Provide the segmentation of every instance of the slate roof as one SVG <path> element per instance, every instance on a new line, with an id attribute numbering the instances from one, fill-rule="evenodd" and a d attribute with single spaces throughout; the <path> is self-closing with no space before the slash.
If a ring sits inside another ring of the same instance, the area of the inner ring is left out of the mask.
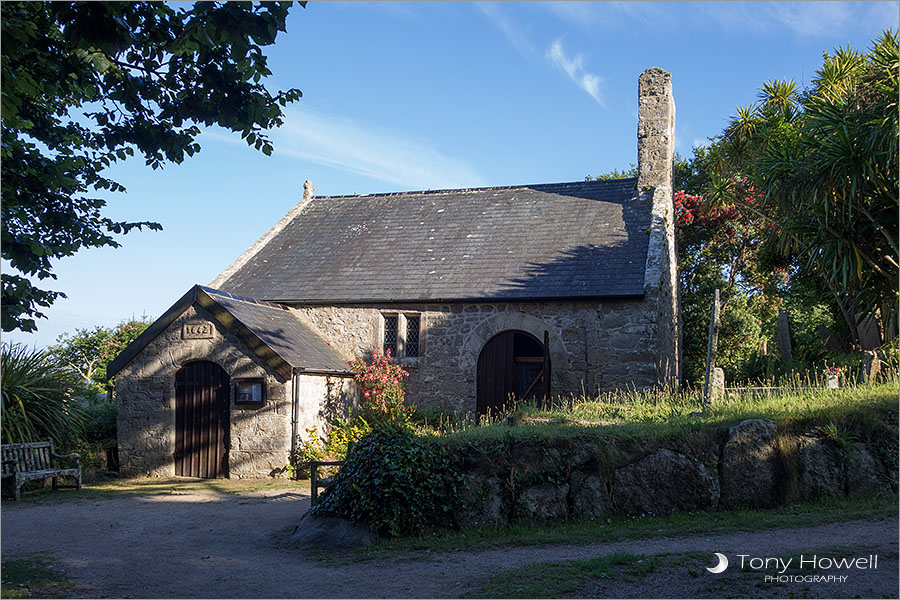
<path id="1" fill-rule="evenodd" d="M 249 299 L 206 287 L 200 286 L 223 311 L 232 317 L 292 367 L 305 372 L 338 373 L 348 373 L 347 359 L 304 324 L 296 319 L 287 308 L 276 304 Z M 223 322 L 228 318 L 212 308 L 213 316 Z M 230 323 L 222 323 L 228 327 Z"/>
<path id="2" fill-rule="evenodd" d="M 282 302 L 319 303 L 564 299 L 637 297 L 643 294 L 651 215 L 651 203 L 637 198 L 636 178 L 601 181 L 313 198 L 242 265 L 216 287 L 243 296 Z"/>
<path id="3" fill-rule="evenodd" d="M 113 377 L 190 306 L 196 303 L 203 308 L 224 327 L 239 338 L 261 359 L 285 379 L 289 379 L 294 372 L 329 374 L 349 374 L 346 358 L 305 325 L 296 319 L 286 307 L 272 303 L 245 298 L 203 286 L 195 285 L 134 341 L 121 351 L 107 368 L 107 377 Z"/>

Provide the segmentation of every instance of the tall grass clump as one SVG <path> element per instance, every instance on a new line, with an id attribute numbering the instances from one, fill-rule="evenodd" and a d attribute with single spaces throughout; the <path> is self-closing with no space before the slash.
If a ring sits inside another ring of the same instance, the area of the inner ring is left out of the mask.
<path id="1" fill-rule="evenodd" d="M 661 389 L 633 390 L 603 393 L 591 398 L 583 397 L 555 398 L 549 406 L 521 405 L 504 418 L 496 418 L 481 424 L 455 429 L 444 436 L 478 445 L 506 440 L 555 439 L 587 436 L 596 439 L 656 442 L 678 439 L 699 441 L 719 434 L 732 425 L 748 419 L 771 419 L 781 427 L 794 432 L 840 430 L 844 436 L 854 432 L 862 439 L 882 437 L 896 440 L 899 384 L 895 378 L 886 382 L 850 385 L 837 389 L 825 389 L 801 385 L 770 388 L 762 394 L 750 389 L 714 403 L 704 412 L 701 391 L 688 389 L 679 391 Z"/>
<path id="2" fill-rule="evenodd" d="M 45 351 L 18 344 L 5 343 L 0 350 L 0 390 L 2 394 L 2 412 L 0 416 L 3 443 L 22 443 L 42 440 L 51 437 L 60 447 L 73 443 L 83 434 L 84 420 L 83 411 L 74 397 L 80 383 L 79 378 Z"/>

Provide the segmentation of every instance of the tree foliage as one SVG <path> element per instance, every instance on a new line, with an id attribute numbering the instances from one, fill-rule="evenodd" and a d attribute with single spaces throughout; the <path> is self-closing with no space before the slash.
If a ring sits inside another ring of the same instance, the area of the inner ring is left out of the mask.
<path id="1" fill-rule="evenodd" d="M 772 256 L 769 247 L 773 232 L 772 219 L 760 219 L 758 207 L 753 210 L 744 207 L 758 205 L 760 192 L 749 188 L 741 203 L 715 203 L 704 198 L 700 193 L 709 178 L 709 154 L 705 148 L 696 147 L 690 159 L 675 155 L 673 175 L 675 191 L 673 202 L 675 211 L 678 266 L 683 337 L 683 378 L 689 382 L 698 382 L 704 374 L 711 301 L 715 289 L 720 289 L 722 304 L 722 319 L 719 335 L 718 365 L 723 367 L 729 380 L 743 379 L 754 375 L 748 367 L 764 341 L 772 337 L 771 327 L 782 301 L 782 295 L 788 276 L 782 259 Z M 633 164 L 627 171 L 616 170 L 587 179 L 600 180 L 638 175 Z"/>
<path id="2" fill-rule="evenodd" d="M 85 385 L 99 389 L 106 380 L 106 367 L 124 348 L 138 337 L 151 323 L 143 318 L 141 320 L 131 319 L 111 328 L 96 326 L 92 329 L 84 328 L 76 329 L 73 334 L 66 333 L 59 336 L 56 344 L 49 349 L 50 353 L 62 364 L 79 376 Z"/>
<path id="3" fill-rule="evenodd" d="M 155 170 L 168 162 L 179 163 L 201 149 L 196 140 L 202 126 L 217 125 L 240 134 L 247 144 L 268 155 L 273 149 L 264 131 L 283 123 L 282 107 L 300 98 L 297 88 L 271 94 L 261 82 L 270 74 L 262 47 L 273 44 L 279 31 L 283 31 L 290 2 L 245 3 L 229 2 L 198 2 L 192 5 L 155 2 L 4 2 L 0 8 L 2 51 L 2 84 L 0 88 L 0 119 L 2 123 L 2 257 L 16 273 L 2 273 L 2 330 L 36 330 L 35 320 L 62 292 L 37 287 L 31 280 L 55 279 L 52 261 L 89 247 L 120 246 L 114 236 L 138 228 L 161 229 L 158 223 L 115 221 L 103 215 L 104 192 L 125 192 L 123 186 L 103 175 L 106 168 L 137 153 Z"/>
<path id="4" fill-rule="evenodd" d="M 897 61 L 898 35 L 884 32 L 867 54 L 841 48 L 825 58 L 810 88 L 803 91 L 792 81 L 766 81 L 754 105 L 738 108 L 728 127 L 705 148 L 697 148 L 685 168 L 676 164 L 675 200 L 684 339 L 684 372 L 687 380 L 697 380 L 703 372 L 710 303 L 714 288 L 722 291 L 723 309 L 719 340 L 719 361 L 729 380 L 771 375 L 771 362 L 761 355 L 762 344 L 774 345 L 776 313 L 785 309 L 791 318 L 796 368 L 808 367 L 827 356 L 823 328 L 838 336 L 833 340 L 847 350 L 857 346 L 857 317 L 879 315 L 886 328 L 897 303 Z"/>
<path id="5" fill-rule="evenodd" d="M 774 263 L 766 248 L 772 235 L 772 226 L 768 220 L 759 218 L 744 206 L 755 206 L 760 195 L 751 189 L 741 204 L 716 205 L 700 196 L 678 190 L 674 198 L 684 341 L 683 372 L 687 381 L 697 381 L 704 375 L 711 301 L 715 290 L 719 288 L 722 301 L 717 364 L 725 369 L 728 380 L 742 379 L 753 376 L 748 367 L 754 356 L 771 337 L 770 327 L 783 303 L 783 294 L 789 277 L 785 268 Z M 703 156 L 703 151 L 699 150 L 696 156 Z"/>
<path id="6" fill-rule="evenodd" d="M 761 87 L 757 103 L 739 109 L 714 147 L 707 198 L 730 203 L 742 197 L 748 185 L 763 191 L 759 217 L 771 216 L 777 226 L 778 247 L 782 254 L 797 259 L 797 266 L 819 278 L 825 291 L 834 296 L 852 332 L 858 316 L 869 317 L 879 315 L 887 322 L 897 309 L 898 253 L 898 46 L 900 39 L 895 31 L 885 31 L 866 53 L 841 47 L 825 57 L 808 90 L 800 90 L 793 81 L 768 81 Z"/>

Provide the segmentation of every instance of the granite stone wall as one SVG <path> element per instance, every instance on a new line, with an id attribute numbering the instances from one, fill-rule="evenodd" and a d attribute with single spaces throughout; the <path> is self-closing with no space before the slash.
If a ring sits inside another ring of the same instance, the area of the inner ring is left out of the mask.
<path id="1" fill-rule="evenodd" d="M 343 306 L 339 307 L 294 307 L 294 315 L 314 328 L 340 351 L 353 355 L 366 355 L 382 344 L 382 313 L 403 313 L 421 316 L 422 333 L 419 358 L 403 360 L 410 374 L 407 384 L 407 396 L 411 402 L 460 411 L 475 411 L 477 360 L 482 348 L 494 335 L 507 330 L 526 330 L 542 342 L 545 329 L 549 333 L 552 368 L 551 385 L 553 395 L 588 394 L 634 386 L 641 388 L 658 384 L 657 363 L 658 308 L 655 295 L 651 301 L 643 300 L 611 302 L 551 302 Z"/>
<path id="2" fill-rule="evenodd" d="M 507 446 L 488 452 L 463 446 L 451 449 L 457 471 L 464 479 L 463 506 L 458 516 L 461 526 L 504 525 L 514 522 L 571 519 L 605 519 L 612 516 L 666 515 L 674 512 L 731 510 L 742 508 L 767 508 L 828 497 L 897 493 L 897 469 L 896 444 L 860 443 L 846 449 L 812 431 L 800 433 L 781 428 L 769 419 L 752 419 L 727 427 L 705 440 L 698 437 L 687 443 L 674 439 L 659 442 L 569 436 L 539 440 L 508 438 Z"/>
<path id="3" fill-rule="evenodd" d="M 217 322 L 202 308 L 196 305 L 189 308 L 116 375 L 115 391 L 118 408 L 118 441 L 122 474 L 156 477 L 174 477 L 175 425 L 175 373 L 189 361 L 206 360 L 218 364 L 232 377 L 260 377 L 265 379 L 267 401 L 261 407 L 235 404 L 233 385 L 229 391 L 230 413 L 230 435 L 229 468 L 231 477 L 257 477 L 273 475 L 288 463 L 291 444 L 291 381 L 285 381 L 255 356 L 246 345 Z M 308 375 L 298 377 L 301 405 L 301 429 L 324 422 L 328 410 L 338 410 L 336 406 L 352 397 L 352 389 L 345 379 Z"/>
<path id="4" fill-rule="evenodd" d="M 358 395 L 355 381 L 350 377 L 344 377 L 317 375 L 306 375 L 302 374 L 296 376 L 296 380 L 299 398 L 298 429 L 298 437 L 302 440 L 310 439 L 307 430 L 315 426 L 320 433 L 324 432 L 328 423 L 332 423 L 338 418 L 348 416 L 348 408 L 356 404 Z"/>

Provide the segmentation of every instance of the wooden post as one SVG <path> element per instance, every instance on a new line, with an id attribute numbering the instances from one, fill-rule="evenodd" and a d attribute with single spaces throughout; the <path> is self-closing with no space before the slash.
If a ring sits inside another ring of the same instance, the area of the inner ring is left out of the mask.
<path id="1" fill-rule="evenodd" d="M 708 341 L 708 347 L 705 376 L 702 401 L 703 405 L 703 412 L 707 410 L 710 404 L 710 396 L 713 371 L 715 367 L 720 311 L 720 306 L 719 289 L 715 289 L 712 307 Z"/>
<path id="2" fill-rule="evenodd" d="M 549 338 L 549 331 L 545 329 L 544 334 L 543 363 L 542 400 L 542 408 L 547 409 L 550 405 L 550 396 L 551 390 L 550 385 L 551 371 L 549 347 L 550 343 Z"/>

